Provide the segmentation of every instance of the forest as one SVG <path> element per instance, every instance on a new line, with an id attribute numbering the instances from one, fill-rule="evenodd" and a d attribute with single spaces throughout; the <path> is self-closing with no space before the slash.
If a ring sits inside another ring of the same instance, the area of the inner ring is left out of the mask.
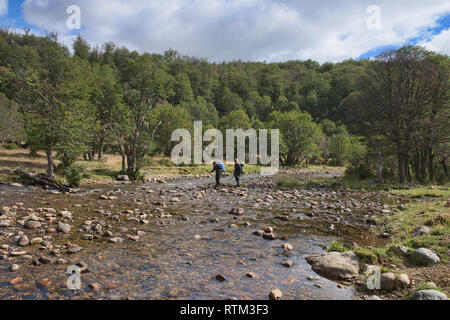
<path id="1" fill-rule="evenodd" d="M 100 46 L 91 46 L 81 34 L 77 36 L 72 48 L 64 47 L 53 32 L 40 37 L 29 33 L 20 34 L 2 28 L 0 36 L 0 143 L 5 147 L 16 145 L 30 149 L 32 153 L 45 152 L 47 159 L 47 176 L 52 177 L 77 170 L 77 160 L 99 161 L 105 152 L 122 155 L 122 172 L 136 178 L 150 156 L 158 155 L 169 156 L 174 144 L 170 139 L 172 131 L 179 128 L 192 129 L 194 120 L 203 120 L 203 129 L 279 129 L 281 134 L 280 159 L 282 165 L 288 167 L 304 164 L 323 164 L 347 167 L 347 175 L 362 179 L 375 179 L 380 183 L 386 181 L 394 182 L 443 183 L 448 180 L 449 142 L 449 80 L 450 60 L 448 56 L 428 51 L 421 47 L 406 46 L 396 50 L 386 50 L 373 59 L 320 64 L 312 60 L 277 63 L 235 61 L 218 63 L 195 57 L 184 56 L 175 50 L 169 50 L 161 54 L 136 52 L 109 42 Z"/>

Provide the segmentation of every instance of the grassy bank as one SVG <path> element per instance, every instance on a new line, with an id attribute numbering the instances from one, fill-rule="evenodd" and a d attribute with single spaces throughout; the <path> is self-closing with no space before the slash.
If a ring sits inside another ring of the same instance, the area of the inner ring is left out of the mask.
<path id="1" fill-rule="evenodd" d="M 31 156 L 29 150 L 25 149 L 16 149 L 12 150 L 0 149 L 0 181 L 20 182 L 20 178 L 13 173 L 19 167 L 27 171 L 34 173 L 45 173 L 47 164 L 45 155 L 42 152 Z M 141 171 L 155 175 L 172 175 L 205 174 L 210 172 L 212 168 L 210 164 L 186 166 L 188 165 L 174 166 L 168 157 L 149 157 L 144 160 L 145 164 Z M 102 160 L 86 161 L 80 159 L 77 163 L 85 168 L 85 178 L 96 180 L 114 180 L 120 173 L 122 168 L 121 157 L 117 155 L 104 154 Z M 252 165 L 245 165 L 244 169 L 245 173 L 253 173 L 260 172 L 262 166 Z M 227 166 L 227 171 L 231 173 L 233 169 L 232 164 Z M 59 164 L 59 160 L 55 160 L 55 165 Z"/>

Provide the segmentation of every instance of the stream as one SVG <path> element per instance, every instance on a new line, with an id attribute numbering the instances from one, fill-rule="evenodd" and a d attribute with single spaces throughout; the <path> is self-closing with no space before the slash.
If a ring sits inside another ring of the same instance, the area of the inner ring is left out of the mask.
<path id="1" fill-rule="evenodd" d="M 15 214 L 12 226 L 0 228 L 0 242 L 3 257 L 0 261 L 0 299 L 267 299 L 270 290 L 279 289 L 283 292 L 283 299 L 358 299 L 355 289 L 320 277 L 312 271 L 304 257 L 325 251 L 326 246 L 338 238 L 367 245 L 375 244 L 379 238 L 367 232 L 368 226 L 364 223 L 368 208 L 378 209 L 384 199 L 361 198 L 361 194 L 338 194 L 328 189 L 310 188 L 283 191 L 278 189 L 273 178 L 250 175 L 244 175 L 242 188 L 235 188 L 230 178 L 224 178 L 225 185 L 219 190 L 211 189 L 214 178 L 181 180 L 158 184 L 134 184 L 120 183 L 116 185 L 84 187 L 69 194 L 43 190 L 37 187 L 12 186 L 0 185 L 0 207 L 11 207 Z M 82 290 L 68 290 L 66 268 L 80 262 L 88 268 L 81 274 Z M 38 216 L 42 226 L 37 229 L 24 229 L 20 222 L 33 213 Z M 17 247 L 14 238 L 19 232 L 23 232 L 31 239 L 42 238 L 25 247 Z M 275 240 L 267 240 L 252 233 L 267 227 L 274 227 Z M 66 234 L 53 232 L 60 220 L 70 224 L 72 230 Z M 293 251 L 285 251 L 280 247 L 284 242 L 293 245 Z M 229 212 L 236 207 L 243 209 L 244 215 L 234 215 Z M 65 251 L 72 246 L 80 247 L 82 251 L 70 254 Z M 69 211 L 73 217 L 63 218 L 54 212 Z M 42 256 L 50 257 L 50 262 L 32 263 Z M 9 269 L 12 264 L 20 265 L 19 271 L 13 273 Z M 294 264 L 286 268 L 281 263 L 289 258 Z M 120 238 L 122 242 L 110 243 L 111 236 Z M 92 283 L 99 283 L 101 290 L 93 290 Z M 227 280 L 221 282 L 216 279 L 219 273 Z M 15 257 L 12 251 L 26 251 Z M 107 230 L 111 233 L 107 238 L 103 233 Z M 94 238 L 86 240 L 86 234 Z"/>

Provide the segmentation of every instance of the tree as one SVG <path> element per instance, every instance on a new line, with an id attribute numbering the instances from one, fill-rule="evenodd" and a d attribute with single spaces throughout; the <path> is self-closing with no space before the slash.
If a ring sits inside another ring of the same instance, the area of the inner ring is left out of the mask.
<path id="1" fill-rule="evenodd" d="M 252 123 L 248 116 L 245 112 L 244 110 L 236 110 L 231 112 L 227 115 L 222 117 L 219 122 L 218 128 L 225 134 L 227 129 L 241 129 L 246 130 L 250 128 L 252 124 Z"/>
<path id="2" fill-rule="evenodd" d="M 95 106 L 95 132 L 94 147 L 98 153 L 99 161 L 102 157 L 105 140 L 111 137 L 118 141 L 122 156 L 122 171 L 126 170 L 124 166 L 125 159 L 124 146 L 122 138 L 127 132 L 126 113 L 123 103 L 123 90 L 118 78 L 117 71 L 112 68 L 108 65 L 95 65 L 93 68 L 95 79 L 90 98 L 92 105 Z"/>
<path id="3" fill-rule="evenodd" d="M 86 151 L 85 133 L 88 129 L 89 119 L 88 89 L 89 85 L 84 67 L 77 59 L 71 60 L 64 49 L 53 37 L 47 37 L 40 40 L 38 51 L 40 58 L 40 69 L 26 68 L 19 66 L 14 66 L 15 78 L 15 97 L 23 108 L 25 120 L 25 131 L 27 135 L 27 140 L 33 150 L 45 150 L 47 157 L 47 177 L 54 178 L 54 151 L 60 155 L 65 165 L 69 165 L 79 155 Z"/>
<path id="4" fill-rule="evenodd" d="M 187 74 L 183 73 L 181 73 L 176 75 L 174 79 L 173 90 L 174 91 L 173 96 L 169 101 L 174 105 L 178 105 L 184 102 L 184 103 L 193 101 L 193 94 L 191 86 L 190 80 Z"/>
<path id="5" fill-rule="evenodd" d="M 216 101 L 216 107 L 221 115 L 224 115 L 230 113 L 231 111 L 238 110 L 243 108 L 243 102 L 241 98 L 240 98 L 238 94 L 234 93 L 227 87 L 221 87 L 218 91 Z"/>
<path id="6" fill-rule="evenodd" d="M 273 129 L 279 129 L 281 137 L 280 142 L 281 163 L 284 165 L 294 165 L 309 158 L 315 157 L 320 154 L 319 144 L 323 139 L 323 135 L 320 127 L 316 124 L 308 113 L 292 111 L 287 113 L 276 111 L 269 116 L 269 127 Z"/>
<path id="7" fill-rule="evenodd" d="M 391 152 L 397 155 L 397 164 L 399 182 L 411 181 L 411 172 L 412 154 L 416 154 L 415 172 L 426 171 L 426 164 L 432 165 L 434 156 L 431 150 L 437 141 L 431 138 L 431 132 L 444 132 L 443 137 L 440 133 L 438 140 L 448 139 L 448 71 L 433 60 L 434 54 L 419 47 L 404 47 L 398 50 L 388 50 L 379 55 L 377 59 L 371 63 L 367 74 L 361 82 L 362 89 L 360 94 L 352 98 L 352 103 L 348 111 L 349 120 L 356 124 L 361 133 L 365 135 L 375 143 L 380 135 L 392 148 Z M 432 155 L 428 158 L 424 156 L 417 162 L 417 155 L 422 152 Z M 417 177 L 423 180 L 424 174 L 418 173 Z M 429 176 L 432 176 L 432 170 L 429 170 Z M 448 61 L 448 56 L 441 59 Z M 419 148 L 418 141 L 423 142 Z"/>
<path id="8" fill-rule="evenodd" d="M 87 60 L 89 59 L 90 46 L 86 40 L 85 37 L 80 34 L 78 34 L 76 39 L 73 44 L 74 56 L 76 56 L 80 58 L 80 59 Z"/>
<path id="9" fill-rule="evenodd" d="M 145 54 L 129 61 L 126 67 L 122 72 L 125 90 L 124 95 L 124 99 L 130 117 L 129 122 L 129 126 L 130 130 L 124 140 L 124 146 L 127 157 L 127 161 L 128 171 L 132 173 L 138 172 L 142 165 L 142 160 L 150 147 L 152 133 L 155 128 L 151 128 L 148 119 L 151 111 L 160 102 L 167 98 L 169 90 L 169 77 L 165 70 L 153 60 L 150 55 Z"/>
<path id="10" fill-rule="evenodd" d="M 187 129 L 192 131 L 193 123 L 191 116 L 187 110 L 179 106 L 166 105 L 162 105 L 155 108 L 151 113 L 150 119 L 151 127 L 156 127 L 159 123 L 160 125 L 159 129 L 155 133 L 154 138 L 155 144 L 156 142 L 155 150 L 162 153 L 167 156 L 170 156 L 173 148 L 178 142 L 172 142 L 171 140 L 172 132 L 177 129 Z"/>
<path id="11" fill-rule="evenodd" d="M 10 142 L 18 142 L 23 136 L 23 118 L 19 111 L 19 106 L 13 101 L 7 98 L 4 94 L 0 94 L 0 145 Z"/>
<path id="12" fill-rule="evenodd" d="M 187 110 L 190 114 L 194 120 L 198 121 L 199 120 L 203 122 L 203 125 L 211 125 L 214 127 L 218 126 L 219 115 L 217 110 L 212 103 L 207 102 L 203 97 L 198 97 L 195 100 L 181 103 L 181 106 Z"/>

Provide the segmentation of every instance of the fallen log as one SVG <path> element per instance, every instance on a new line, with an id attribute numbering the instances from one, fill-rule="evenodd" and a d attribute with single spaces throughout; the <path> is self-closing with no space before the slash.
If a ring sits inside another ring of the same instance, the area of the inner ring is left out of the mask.
<path id="1" fill-rule="evenodd" d="M 25 171 L 19 168 L 16 170 L 16 174 L 20 175 L 20 176 L 31 180 L 37 184 L 41 186 L 49 188 L 58 190 L 62 192 L 70 192 L 70 188 L 68 186 L 64 185 L 53 179 L 51 179 L 47 177 L 39 177 Z"/>

